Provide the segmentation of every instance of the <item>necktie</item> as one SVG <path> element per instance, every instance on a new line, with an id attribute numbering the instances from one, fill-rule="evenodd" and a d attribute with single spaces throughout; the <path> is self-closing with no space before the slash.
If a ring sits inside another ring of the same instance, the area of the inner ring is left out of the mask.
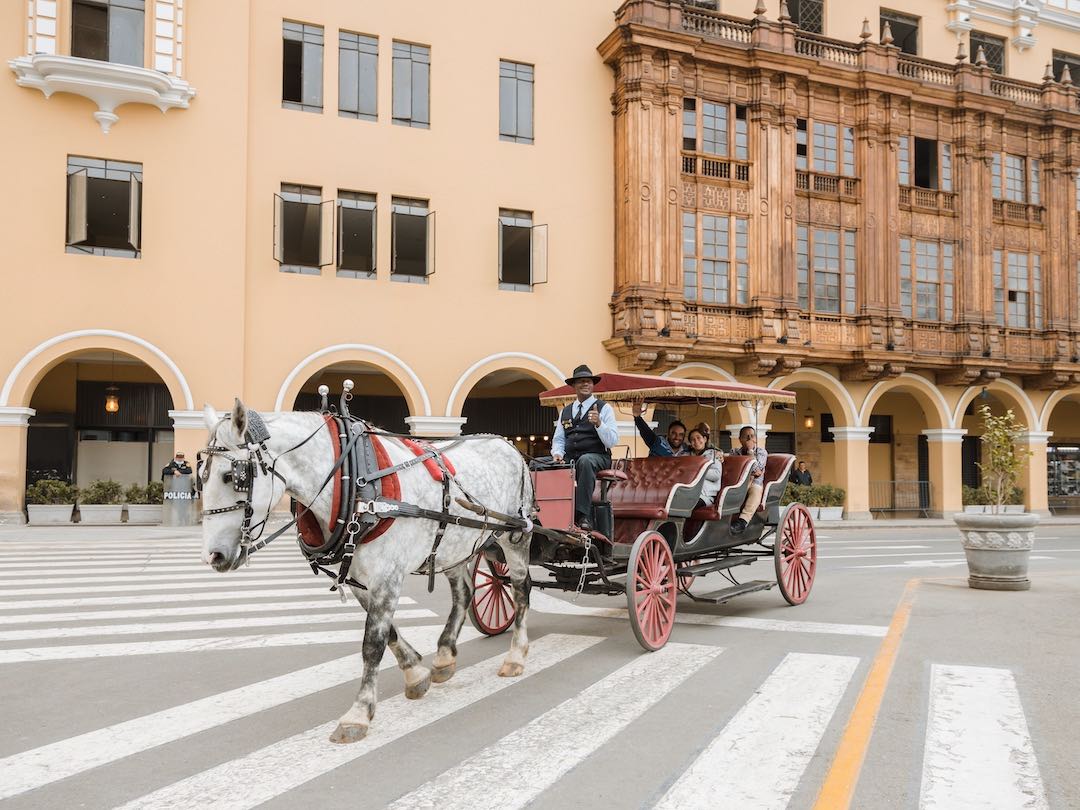
<path id="1" fill-rule="evenodd" d="M 575 413 L 574 420 L 577 421 L 581 419 L 582 413 L 582 404 L 578 403 L 575 409 Z"/>

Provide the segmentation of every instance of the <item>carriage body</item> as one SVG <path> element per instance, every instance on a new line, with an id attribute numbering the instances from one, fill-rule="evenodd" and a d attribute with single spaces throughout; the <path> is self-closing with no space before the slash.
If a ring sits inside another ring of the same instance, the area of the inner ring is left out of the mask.
<path id="1" fill-rule="evenodd" d="M 674 622 L 676 591 L 695 601 L 718 604 L 742 594 L 779 587 L 787 603 L 800 605 L 809 595 L 816 568 L 816 542 L 810 513 L 798 503 L 780 507 L 795 456 L 770 454 L 762 480 L 763 501 L 742 533 L 734 533 L 730 523 L 741 512 L 750 484 L 751 457 L 726 455 L 722 464 L 721 489 L 711 504 L 698 505 L 710 459 L 699 456 L 633 458 L 621 460 L 610 470 L 600 472 L 593 498 L 593 531 L 585 533 L 573 525 L 576 478 L 572 466 L 531 472 L 537 509 L 530 562 L 547 570 L 550 577 L 533 576 L 533 586 L 597 594 L 626 594 L 634 634 L 646 649 L 656 649 L 665 644 Z M 609 403 L 643 401 L 675 404 L 706 399 L 760 403 L 760 399 L 794 401 L 793 394 L 752 386 L 627 375 L 602 375 L 595 393 Z M 499 560 L 493 557 L 475 567 L 478 599 L 491 606 L 500 583 Z M 740 582 L 732 571 L 767 557 L 773 559 L 774 578 Z M 691 592 L 694 580 L 715 573 L 727 578 L 728 586 L 710 593 Z M 568 387 L 540 395 L 543 404 L 556 404 L 572 393 Z M 481 609 L 469 611 L 475 625 L 484 632 L 498 631 L 498 626 L 485 625 Z"/>

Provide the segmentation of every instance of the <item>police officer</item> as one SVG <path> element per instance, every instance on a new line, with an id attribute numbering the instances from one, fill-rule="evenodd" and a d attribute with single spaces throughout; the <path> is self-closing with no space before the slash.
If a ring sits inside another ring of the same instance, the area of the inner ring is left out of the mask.
<path id="1" fill-rule="evenodd" d="M 192 469 L 186 460 L 184 452 L 177 452 L 174 459 L 162 469 L 162 480 L 167 476 L 177 476 L 183 474 L 192 474 Z"/>
<path id="2" fill-rule="evenodd" d="M 597 472 L 612 467 L 611 449 L 619 440 L 614 411 L 611 405 L 596 398 L 592 393 L 594 385 L 600 381 L 600 377 L 593 374 L 587 365 L 579 365 L 565 382 L 575 388 L 576 400 L 564 407 L 552 439 L 552 460 L 556 463 L 575 461 L 577 485 L 575 496 L 575 523 L 582 529 L 591 530 L 591 507 Z"/>

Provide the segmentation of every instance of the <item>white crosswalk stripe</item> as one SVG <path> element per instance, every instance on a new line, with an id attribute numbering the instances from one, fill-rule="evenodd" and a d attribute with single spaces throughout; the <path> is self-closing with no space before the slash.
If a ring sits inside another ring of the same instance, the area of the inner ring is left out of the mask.
<path id="1" fill-rule="evenodd" d="M 111 572 L 93 576 L 34 577 L 32 582 L 42 588 L 58 585 L 72 585 L 83 584 L 96 586 L 100 583 L 110 584 L 119 583 L 150 583 L 159 582 L 174 583 L 205 582 L 216 581 L 217 585 L 228 581 L 234 585 L 241 584 L 255 576 L 280 580 L 310 581 L 311 574 L 310 569 L 291 567 L 282 570 L 272 569 L 268 570 L 244 569 L 224 575 L 213 571 L 204 566 L 201 571 L 195 568 L 187 569 L 191 573 L 160 573 L 151 568 L 147 572 L 117 573 Z M 26 576 L 15 579 L 0 579 L 0 587 L 27 584 Z"/>
<path id="2" fill-rule="evenodd" d="M 48 599 L 0 601 L 0 611 L 15 610 L 76 608 L 112 605 L 167 604 L 182 598 L 184 602 L 207 601 L 244 601 L 253 603 L 257 600 L 290 597 L 310 597 L 315 593 L 328 594 L 325 578 L 311 581 L 322 586 L 317 588 L 305 587 L 221 591 L 212 589 L 193 589 L 189 584 L 184 593 L 161 593 L 126 596 L 117 594 L 101 597 L 88 596 Z M 159 586 L 158 590 L 168 590 L 167 586 Z M 0 591 L 0 595 L 7 595 L 11 592 Z M 89 591 L 80 589 L 81 594 Z"/>
<path id="3" fill-rule="evenodd" d="M 26 571 L 15 569 L 29 569 L 49 575 L 47 581 L 54 580 L 62 576 L 66 582 L 73 576 L 100 575 L 136 575 L 147 571 L 157 573 L 191 573 L 200 572 L 206 575 L 214 574 L 207 565 L 195 558 L 187 562 L 175 561 L 163 561 L 159 558 L 155 557 L 149 560 L 111 564 L 107 567 L 100 567 L 100 562 L 95 560 L 99 567 L 86 566 L 65 568 L 43 567 L 41 563 L 29 564 L 0 564 L 0 571 L 7 573 L 18 573 L 22 578 L 15 580 L 0 580 L 0 585 L 25 582 Z M 260 561 L 259 570 L 277 571 L 282 570 L 304 573 L 310 570 L 294 561 Z"/>
<path id="4" fill-rule="evenodd" d="M 175 577 L 165 577 L 162 582 L 147 582 L 144 577 L 130 583 L 98 585 L 90 583 L 84 586 L 45 586 L 5 589 L 0 592 L 4 597 L 17 596 L 38 596 L 83 593 L 126 593 L 132 591 L 160 591 L 181 589 L 188 593 L 192 590 L 223 591 L 234 591 L 241 587 L 254 586 L 279 586 L 290 581 L 300 586 L 307 585 L 310 590 L 314 586 L 325 589 L 325 578 L 315 578 L 300 571 L 297 576 L 289 575 L 281 575 L 272 578 L 262 577 L 249 577 L 237 572 L 228 577 L 215 573 L 208 581 L 181 582 Z M 197 580 L 206 579 L 198 576 Z"/>

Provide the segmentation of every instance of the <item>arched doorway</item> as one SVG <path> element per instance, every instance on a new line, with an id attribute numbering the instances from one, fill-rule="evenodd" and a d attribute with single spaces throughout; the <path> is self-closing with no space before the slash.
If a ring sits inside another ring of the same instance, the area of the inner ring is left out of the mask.
<path id="1" fill-rule="evenodd" d="M 1047 450 L 1048 508 L 1055 514 L 1080 514 L 1080 392 L 1072 392 L 1052 406 L 1045 424 L 1046 430 L 1052 433 Z"/>
<path id="2" fill-rule="evenodd" d="M 981 474 L 977 464 L 982 461 L 981 440 L 984 428 L 981 412 L 983 406 L 988 406 L 992 415 L 999 416 L 1011 409 L 1017 420 L 1029 431 L 1038 431 L 1038 423 L 1033 414 L 1033 410 L 1026 395 L 1017 396 L 1012 389 L 996 385 L 969 389 L 958 403 L 956 422 L 958 427 L 967 431 L 963 439 L 961 473 L 963 486 L 977 488 L 981 485 Z"/>
<path id="3" fill-rule="evenodd" d="M 462 406 L 462 414 L 466 419 L 462 432 L 466 434 L 489 433 L 500 435 L 511 441 L 519 451 L 533 457 L 549 455 L 551 436 L 557 416 L 556 409 L 539 405 L 538 394 L 550 387 L 547 383 L 522 370 L 516 369 L 504 369 L 488 373 L 471 388 Z"/>
<path id="4" fill-rule="evenodd" d="M 321 404 L 318 387 L 325 384 L 330 390 L 328 403 L 337 407 L 342 392 L 344 380 L 351 379 L 354 384 L 349 409 L 350 413 L 388 431 L 405 434 L 409 432 L 406 418 L 410 415 L 408 403 L 402 391 L 391 377 L 378 367 L 358 362 L 341 362 L 323 368 L 312 375 L 303 383 L 293 402 L 293 411 L 318 411 Z"/>
<path id="5" fill-rule="evenodd" d="M 64 480 L 83 488 L 95 480 L 113 479 L 125 486 L 159 479 L 160 472 L 174 454 L 173 425 L 169 412 L 174 406 L 169 389 L 160 376 L 140 359 L 124 353 L 90 348 L 71 354 L 56 363 L 36 382 L 28 406 L 36 411 L 27 428 L 26 485 L 45 478 Z"/>

